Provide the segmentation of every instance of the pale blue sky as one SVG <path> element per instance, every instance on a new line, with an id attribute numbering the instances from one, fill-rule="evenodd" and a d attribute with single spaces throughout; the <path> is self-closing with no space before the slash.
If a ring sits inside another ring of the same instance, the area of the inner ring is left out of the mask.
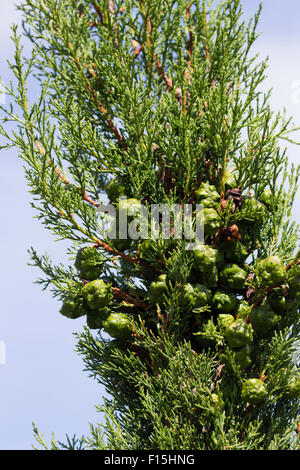
<path id="1" fill-rule="evenodd" d="M 0 281 L 0 340 L 5 341 L 7 353 L 7 364 L 0 367 L 0 449 L 29 449 L 33 442 L 31 421 L 35 422 L 48 438 L 53 430 L 59 439 L 63 439 L 66 432 L 70 434 L 88 432 L 88 421 L 96 422 L 99 417 L 93 406 L 101 401 L 103 390 L 82 372 L 82 362 L 73 351 L 75 343 L 72 333 L 81 329 L 84 320 L 73 322 L 58 314 L 59 305 L 48 292 L 41 292 L 39 286 L 32 284 L 38 274 L 37 270 L 28 267 L 27 249 L 32 245 L 40 252 L 49 251 L 56 261 L 64 261 L 67 244 L 61 242 L 56 244 L 39 222 L 33 219 L 34 214 L 29 205 L 30 198 L 27 192 L 22 165 L 14 149 L 8 152 L 1 152 L 0 193 L 1 226 L 0 233 L 2 251 Z M 263 32 L 255 47 L 263 56 L 270 55 L 270 65 L 265 88 L 273 87 L 272 105 L 275 110 L 285 107 L 300 126 L 300 96 L 292 87 L 300 84 L 300 0 L 263 0 L 263 9 L 259 30 Z M 18 19 L 11 0 L 2 0 L 0 20 L 0 74 L 5 81 L 9 78 L 5 59 L 12 56 L 13 49 L 10 40 L 10 24 Z M 243 0 L 243 6 L 247 17 L 254 12 L 259 2 L 255 0 Z M 300 147 L 289 147 L 290 161 L 299 162 Z M 296 219 L 300 222 L 298 196 L 294 211 Z"/>

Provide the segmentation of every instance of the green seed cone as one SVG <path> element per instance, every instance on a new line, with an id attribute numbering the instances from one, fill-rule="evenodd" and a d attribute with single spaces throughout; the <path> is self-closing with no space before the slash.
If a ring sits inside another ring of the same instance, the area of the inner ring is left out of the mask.
<path id="1" fill-rule="evenodd" d="M 271 256 L 259 262 L 258 267 L 258 274 L 262 285 L 267 286 L 274 286 L 279 285 L 286 280 L 286 272 L 285 267 L 281 259 L 277 256 Z"/>
<path id="2" fill-rule="evenodd" d="M 98 279 L 88 283 L 84 286 L 82 290 L 82 294 L 88 305 L 91 310 L 98 310 L 106 307 L 109 303 L 112 297 L 110 289 L 103 280 Z"/>
<path id="3" fill-rule="evenodd" d="M 105 331 L 112 337 L 121 341 L 125 341 L 125 340 L 129 339 L 131 332 L 130 324 L 127 316 L 121 313 L 112 313 L 104 320 L 102 324 Z"/>
<path id="4" fill-rule="evenodd" d="M 243 401 L 256 405 L 258 405 L 264 402 L 267 396 L 267 393 L 266 388 L 264 384 L 261 380 L 252 378 L 248 380 L 243 384 L 241 397 Z"/>
<path id="5" fill-rule="evenodd" d="M 247 272 L 239 266 L 236 264 L 228 264 L 220 274 L 220 283 L 234 290 L 241 290 L 244 288 L 245 282 L 247 276 Z"/>
<path id="6" fill-rule="evenodd" d="M 240 348 L 248 344 L 252 341 L 253 335 L 253 331 L 251 325 L 247 324 L 244 320 L 236 320 L 228 326 L 225 331 L 225 337 L 230 347 L 235 348 Z"/>

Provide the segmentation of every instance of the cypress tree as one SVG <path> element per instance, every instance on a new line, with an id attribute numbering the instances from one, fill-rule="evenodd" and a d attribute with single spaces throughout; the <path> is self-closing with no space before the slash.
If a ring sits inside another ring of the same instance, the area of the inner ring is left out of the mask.
<path id="1" fill-rule="evenodd" d="M 12 28 L 15 45 L 14 61 L 10 65 L 13 81 L 5 88 L 13 103 L 5 112 L 0 129 L 7 142 L 1 148 L 15 146 L 25 164 L 25 174 L 32 196 L 32 205 L 43 225 L 58 239 L 68 240 L 70 265 L 55 265 L 49 256 L 30 249 L 31 263 L 44 273 L 38 282 L 58 299 L 60 313 L 74 320 L 86 315 L 87 327 L 77 334 L 77 349 L 89 374 L 108 391 L 99 409 L 106 416 L 103 426 L 91 426 L 90 435 L 61 444 L 53 440 L 49 448 L 131 450 L 216 450 L 299 449 L 299 288 L 300 273 L 297 224 L 290 218 L 300 170 L 289 166 L 281 141 L 294 142 L 290 134 L 296 130 L 290 119 L 269 109 L 270 92 L 261 92 L 268 62 L 252 55 L 252 46 L 256 39 L 260 9 L 248 25 L 242 19 L 241 1 L 101 0 L 24 0 L 19 7 L 23 14 L 23 34 L 33 43 L 30 57 L 24 55 L 17 27 Z M 178 236 L 184 207 L 191 208 L 192 225 L 202 221 L 205 237 L 191 246 L 189 238 Z M 163 213 L 156 218 L 155 231 L 142 230 L 150 216 L 142 211 L 156 206 L 171 213 L 169 236 L 165 236 Z M 28 92 L 28 80 L 37 79 L 41 95 L 34 101 Z M 129 236 L 120 233 L 122 215 L 127 217 Z M 48 448 L 37 428 L 33 428 L 39 443 Z M 18 127 L 11 133 L 10 121 Z"/>

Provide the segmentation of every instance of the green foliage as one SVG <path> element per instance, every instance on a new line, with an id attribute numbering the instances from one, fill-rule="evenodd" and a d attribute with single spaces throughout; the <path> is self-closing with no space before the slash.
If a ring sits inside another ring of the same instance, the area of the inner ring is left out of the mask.
<path id="1" fill-rule="evenodd" d="M 73 0 L 25 0 L 19 7 L 24 16 L 24 33 L 32 42 L 32 56 L 24 58 L 18 29 L 13 26 L 14 60 L 10 65 L 13 80 L 4 87 L 11 100 L 0 126 L 0 132 L 6 141 L 1 148 L 17 147 L 25 165 L 25 172 L 37 217 L 57 238 L 70 242 L 69 255 L 72 266 L 54 265 L 46 254 L 41 256 L 31 249 L 31 264 L 41 269 L 46 278 L 36 281 L 45 289 L 51 285 L 53 295 L 62 301 L 61 313 L 73 319 L 86 314 L 88 328 L 77 334 L 77 349 L 89 374 L 107 389 L 109 396 L 98 409 L 104 416 L 104 425 L 91 426 L 90 437 L 68 438 L 66 444 L 51 442 L 50 449 L 189 449 L 216 450 L 299 449 L 299 440 L 295 432 L 299 418 L 299 277 L 298 226 L 290 219 L 300 171 L 290 167 L 280 141 L 292 142 L 291 132 L 297 130 L 283 113 L 274 114 L 269 107 L 270 93 L 260 92 L 268 63 L 249 54 L 257 36 L 258 12 L 249 24 L 243 23 L 240 0 L 174 2 L 170 0 L 81 1 L 79 8 Z M 169 240 L 164 237 L 160 218 L 154 236 L 144 240 L 122 238 L 118 224 L 103 206 L 108 197 L 118 215 L 127 213 L 129 225 L 144 205 L 160 204 L 165 207 L 191 205 L 193 223 L 198 218 L 204 221 L 205 239 L 193 250 L 187 250 L 187 241 L 174 236 L 180 223 L 173 217 Z M 28 91 L 31 80 L 37 80 L 41 94 L 34 102 Z M 35 426 L 35 437 L 42 447 L 49 448 Z M 17 126 L 15 131 L 9 130 L 11 121 Z M 205 206 L 199 213 L 196 203 Z M 130 199 L 118 201 L 120 195 Z M 111 338 L 101 336 L 104 330 Z"/>

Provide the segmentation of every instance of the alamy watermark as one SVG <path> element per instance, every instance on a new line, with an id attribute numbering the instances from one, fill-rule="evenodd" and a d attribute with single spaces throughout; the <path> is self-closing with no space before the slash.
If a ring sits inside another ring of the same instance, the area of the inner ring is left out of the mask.
<path id="1" fill-rule="evenodd" d="M 98 232 L 100 236 L 113 240 L 117 238 L 121 240 L 132 239 L 130 240 L 147 239 L 157 240 L 158 238 L 165 239 L 186 240 L 186 249 L 191 250 L 195 249 L 198 244 L 204 241 L 204 227 L 205 223 L 204 206 L 200 204 L 193 205 L 191 204 L 175 204 L 171 205 L 163 204 L 152 204 L 148 208 L 144 205 L 136 200 L 129 199 L 122 197 L 119 201 L 118 211 L 115 206 L 110 204 L 101 204 L 98 208 L 99 217 Z"/>

